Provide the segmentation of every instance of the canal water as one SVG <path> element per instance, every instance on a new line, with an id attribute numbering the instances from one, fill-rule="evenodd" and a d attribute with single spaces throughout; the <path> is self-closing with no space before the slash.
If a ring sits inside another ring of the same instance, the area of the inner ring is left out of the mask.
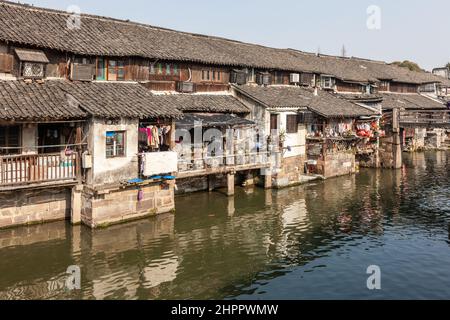
<path id="1" fill-rule="evenodd" d="M 198 193 L 177 198 L 177 212 L 94 231 L 84 227 L 73 227 L 63 222 L 5 230 L 0 230 L 0 299 L 81 299 L 386 299 L 427 298 L 450 299 L 450 152 L 407 154 L 403 169 L 396 171 L 363 169 L 359 175 L 339 178 L 281 190 L 238 189 L 234 201 L 219 193 Z M 81 269 L 81 290 L 69 291 L 65 285 L 67 268 L 73 264 Z M 367 290 L 367 267 L 377 265 L 381 271 L 381 290 Z"/>

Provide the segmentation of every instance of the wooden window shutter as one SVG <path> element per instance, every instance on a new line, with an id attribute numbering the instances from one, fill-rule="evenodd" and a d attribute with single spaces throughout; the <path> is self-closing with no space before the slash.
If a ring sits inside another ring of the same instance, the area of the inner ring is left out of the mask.
<path id="1" fill-rule="evenodd" d="M 8 54 L 0 54 L 0 72 L 8 73 L 12 72 L 13 68 L 13 56 Z"/>
<path id="2" fill-rule="evenodd" d="M 298 131 L 298 122 L 297 115 L 287 115 L 286 133 L 297 133 Z"/>
<path id="3" fill-rule="evenodd" d="M 271 114 L 270 117 L 270 128 L 271 132 L 273 130 L 278 130 L 278 115 L 276 114 Z"/>

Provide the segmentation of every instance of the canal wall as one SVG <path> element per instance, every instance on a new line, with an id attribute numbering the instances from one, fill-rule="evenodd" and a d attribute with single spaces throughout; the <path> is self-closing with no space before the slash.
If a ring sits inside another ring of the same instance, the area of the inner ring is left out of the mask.
<path id="1" fill-rule="evenodd" d="M 81 220 L 84 224 L 93 228 L 100 227 L 163 213 L 169 212 L 175 210 L 174 191 L 175 181 L 169 181 L 163 184 L 159 183 L 154 183 L 143 186 L 132 186 L 123 188 L 107 189 L 99 191 L 85 189 L 81 197 Z"/>
<path id="2" fill-rule="evenodd" d="M 298 184 L 305 182 L 304 178 L 305 176 L 305 167 L 306 155 L 298 155 L 300 156 L 295 156 L 281 159 L 281 165 L 276 174 L 272 178 L 272 186 L 276 188 L 282 188 Z"/>
<path id="3" fill-rule="evenodd" d="M 59 188 L 49 189 L 22 190 L 18 191 L 2 192 L 0 204 L 0 228 L 39 223 L 66 219 L 70 217 L 71 209 L 71 188 Z"/>
<path id="4" fill-rule="evenodd" d="M 319 165 L 321 162 L 323 169 L 323 174 L 324 178 L 331 178 L 339 176 L 354 174 L 356 173 L 356 157 L 354 152 L 346 151 L 341 151 L 343 152 L 338 152 L 330 154 L 327 154 L 324 156 L 324 160 L 319 160 Z"/>

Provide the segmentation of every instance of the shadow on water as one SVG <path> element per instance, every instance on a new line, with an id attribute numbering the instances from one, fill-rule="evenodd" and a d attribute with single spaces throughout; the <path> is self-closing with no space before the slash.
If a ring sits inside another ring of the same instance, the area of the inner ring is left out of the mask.
<path id="1" fill-rule="evenodd" d="M 233 199 L 218 193 L 197 193 L 176 198 L 178 212 L 93 231 L 83 226 L 72 227 L 63 222 L 5 230 L 0 230 L 0 299 L 56 298 L 113 299 L 117 298 L 138 299 L 286 298 L 450 298 L 449 244 L 450 212 L 450 175 L 449 152 L 407 154 L 402 170 L 362 170 L 359 175 L 339 178 L 281 190 L 239 189 Z M 383 290 L 378 292 L 368 291 L 366 268 L 372 264 L 380 265 L 383 273 Z M 71 265 L 81 266 L 82 290 L 71 292 L 65 289 L 66 269 Z"/>

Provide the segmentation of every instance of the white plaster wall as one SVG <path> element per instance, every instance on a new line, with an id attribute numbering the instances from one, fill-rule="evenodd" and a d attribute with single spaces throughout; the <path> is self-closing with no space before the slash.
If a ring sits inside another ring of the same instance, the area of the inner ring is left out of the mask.
<path id="1" fill-rule="evenodd" d="M 22 154 L 28 155 L 32 154 L 36 154 L 38 153 L 38 149 L 36 148 L 38 144 L 38 128 L 37 124 L 24 124 L 22 127 Z"/>
<path id="2" fill-rule="evenodd" d="M 303 125 L 299 125 L 297 133 L 290 134 L 286 134 L 286 139 L 284 143 L 285 148 L 289 146 L 291 147 L 291 151 L 285 150 L 283 154 L 284 158 L 287 158 L 297 156 L 306 155 L 306 127 Z M 280 130 L 286 132 L 287 124 L 287 115 L 297 115 L 297 113 L 291 112 L 281 112 L 279 118 L 279 126 Z"/>
<path id="3" fill-rule="evenodd" d="M 139 176 L 138 167 L 138 119 L 122 119 L 116 123 L 105 120 L 95 119 L 91 122 L 91 127 L 89 131 L 90 149 L 93 161 L 93 166 L 91 172 L 91 178 L 94 185 L 116 183 L 121 181 L 135 178 Z M 106 158 L 106 131 L 126 131 L 126 154 L 124 157 Z"/>

